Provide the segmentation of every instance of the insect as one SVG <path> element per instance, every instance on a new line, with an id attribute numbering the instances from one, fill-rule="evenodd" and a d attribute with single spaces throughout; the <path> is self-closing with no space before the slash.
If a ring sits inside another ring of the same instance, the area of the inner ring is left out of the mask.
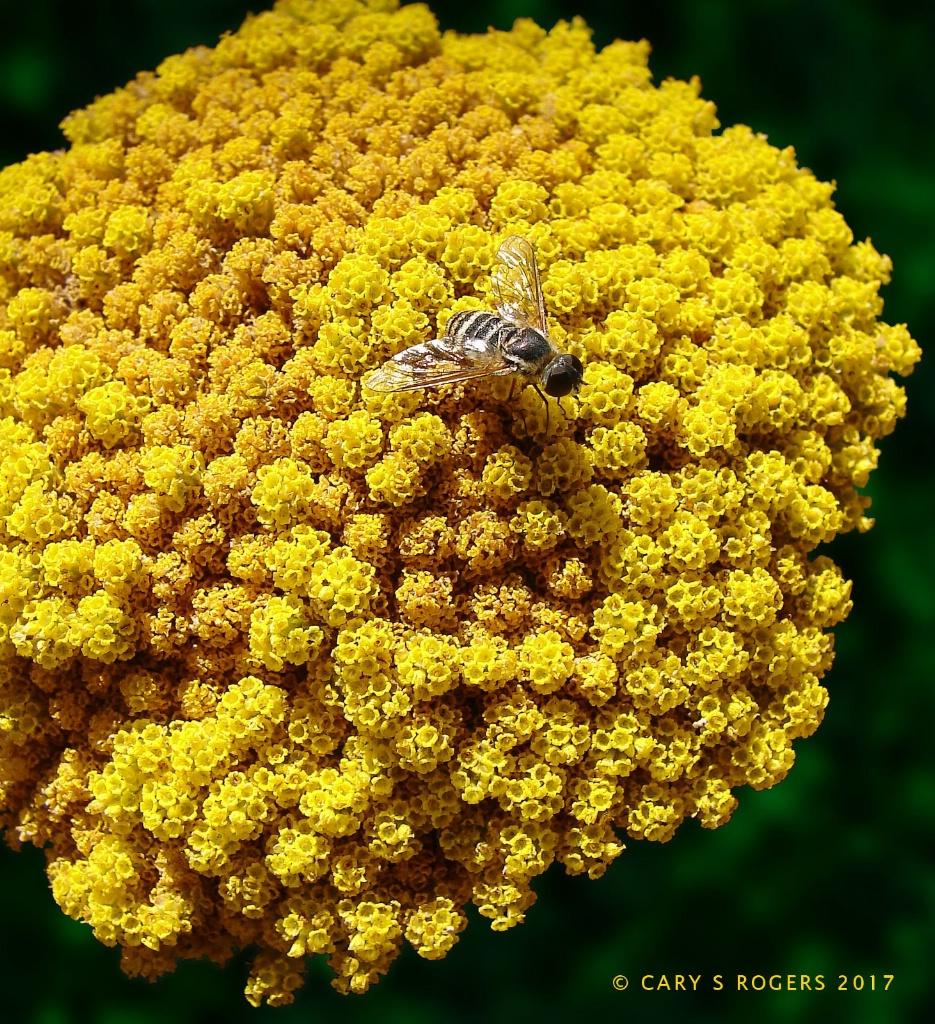
<path id="1" fill-rule="evenodd" d="M 460 312 L 450 317 L 443 337 L 410 346 L 397 354 L 371 373 L 363 384 L 376 392 L 404 391 L 499 376 L 531 384 L 546 404 L 548 429 L 548 403 L 543 393 L 557 399 L 578 392 L 582 384 L 583 366 L 576 356 L 562 352 L 549 336 L 545 308 L 536 256 L 532 246 L 525 238 L 514 235 L 507 238 L 498 250 L 492 280 L 497 313 L 480 310 Z"/>

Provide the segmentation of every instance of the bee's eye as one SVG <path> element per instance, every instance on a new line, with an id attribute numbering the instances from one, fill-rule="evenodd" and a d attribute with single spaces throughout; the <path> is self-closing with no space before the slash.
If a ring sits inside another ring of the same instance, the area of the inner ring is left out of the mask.
<path id="1" fill-rule="evenodd" d="M 543 383 L 544 389 L 549 396 L 559 399 L 580 389 L 583 373 L 583 368 L 579 359 L 571 355 L 564 355 L 555 359 L 546 372 Z"/>
<path id="2" fill-rule="evenodd" d="M 559 398 L 566 396 L 572 391 L 572 382 L 570 373 L 563 371 L 559 371 L 554 373 L 550 374 L 545 384 L 545 392 L 552 397 Z"/>

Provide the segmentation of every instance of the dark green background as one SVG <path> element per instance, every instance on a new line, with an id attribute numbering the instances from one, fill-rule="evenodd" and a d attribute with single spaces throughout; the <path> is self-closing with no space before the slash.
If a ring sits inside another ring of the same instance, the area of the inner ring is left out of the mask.
<path id="1" fill-rule="evenodd" d="M 787 781 L 767 793 L 744 792 L 733 822 L 713 833 L 686 823 L 667 846 L 635 842 L 598 883 L 551 873 L 539 881 L 540 900 L 524 926 L 496 935 L 476 916 L 447 960 L 431 964 L 406 951 L 383 981 L 364 997 L 338 997 L 327 984 L 328 970 L 317 962 L 294 1007 L 252 1011 L 239 994 L 246 971 L 242 957 L 223 972 L 212 965 L 187 963 L 155 986 L 122 977 L 117 957 L 54 907 L 37 850 L 0 851 L 0 1019 L 41 1024 L 257 1021 L 420 1022 L 584 1020 L 826 1022 L 914 1021 L 935 1003 L 935 872 L 933 868 L 935 597 L 933 374 L 929 358 L 908 381 L 909 417 L 883 445 L 882 466 L 869 485 L 878 526 L 868 535 L 840 538 L 830 550 L 854 580 L 855 611 L 837 631 L 838 659 L 827 681 L 832 698 L 824 725 L 814 737 L 798 744 L 796 766 Z M 932 338 L 935 282 L 935 7 L 899 0 L 626 0 L 619 2 L 542 0 L 435 0 L 442 26 L 472 32 L 528 14 L 546 26 L 579 12 L 593 25 L 599 46 L 615 37 L 651 39 L 655 80 L 699 74 L 725 125 L 746 122 L 779 146 L 794 145 L 802 163 L 838 183 L 837 202 L 859 240 L 866 237 L 895 260 L 894 282 L 885 290 L 886 320 L 907 323 L 925 349 Z M 211 43 L 259 3 L 220 0 L 3 0 L 0 45 L 0 165 L 63 143 L 55 126 L 66 113 L 192 44 Z M 827 989 L 818 993 L 732 992 L 737 974 L 824 974 Z M 701 994 L 640 992 L 640 975 L 703 974 Z M 894 975 L 889 992 L 838 993 L 838 974 Z M 615 973 L 632 979 L 628 992 L 612 990 Z M 712 975 L 724 974 L 726 990 L 712 993 Z"/>

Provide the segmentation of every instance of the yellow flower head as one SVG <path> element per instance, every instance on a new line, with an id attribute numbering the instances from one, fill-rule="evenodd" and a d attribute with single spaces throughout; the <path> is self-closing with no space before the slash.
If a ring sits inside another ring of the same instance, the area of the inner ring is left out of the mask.
<path id="1" fill-rule="evenodd" d="M 848 581 L 815 547 L 845 530 L 870 528 L 863 487 L 905 403 L 892 374 L 908 374 L 920 353 L 904 327 L 878 321 L 890 260 L 853 239 L 825 184 L 743 125 L 722 131 L 697 81 L 651 84 L 646 43 L 615 42 L 598 54 L 580 18 L 547 32 L 521 18 L 509 33 L 441 34 L 428 7 L 389 0 L 282 0 L 212 49 L 195 48 L 65 119 L 69 148 L 0 171 L 0 789 L 13 835 L 49 849 L 52 890 L 62 909 L 123 950 L 127 971 L 154 978 L 182 956 L 222 958 L 251 943 L 260 949 L 246 990 L 250 1002 L 289 1003 L 307 954 L 328 954 L 341 992 L 365 992 L 408 942 L 426 959 L 444 957 L 465 925 L 468 900 L 499 930 L 520 922 L 534 900 L 531 881 L 554 863 L 596 878 L 623 849 L 619 833 L 665 842 L 687 816 L 713 828 L 729 820 L 738 786 L 771 787 L 793 764 L 793 743 L 821 722 L 834 626 L 850 609 Z M 581 392 L 556 403 L 503 379 L 381 395 L 360 386 L 366 374 L 405 347 L 440 336 L 455 312 L 495 308 L 489 279 L 500 243 L 515 233 L 536 250 L 553 341 L 585 366 Z"/>

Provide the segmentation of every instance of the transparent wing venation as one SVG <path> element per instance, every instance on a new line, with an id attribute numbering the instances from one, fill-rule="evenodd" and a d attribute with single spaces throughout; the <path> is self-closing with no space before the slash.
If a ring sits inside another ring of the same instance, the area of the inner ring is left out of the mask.
<path id="1" fill-rule="evenodd" d="M 497 344 L 474 338 L 456 339 L 447 336 L 412 346 L 400 352 L 370 374 L 363 383 L 371 390 L 385 393 L 420 389 L 514 372 L 514 367 L 505 359 Z"/>
<path id="2" fill-rule="evenodd" d="M 492 287 L 498 312 L 503 319 L 518 327 L 531 327 L 548 337 L 547 320 L 537 261 L 533 247 L 526 239 L 513 234 L 503 242 L 496 255 L 497 264 L 492 274 Z"/>

